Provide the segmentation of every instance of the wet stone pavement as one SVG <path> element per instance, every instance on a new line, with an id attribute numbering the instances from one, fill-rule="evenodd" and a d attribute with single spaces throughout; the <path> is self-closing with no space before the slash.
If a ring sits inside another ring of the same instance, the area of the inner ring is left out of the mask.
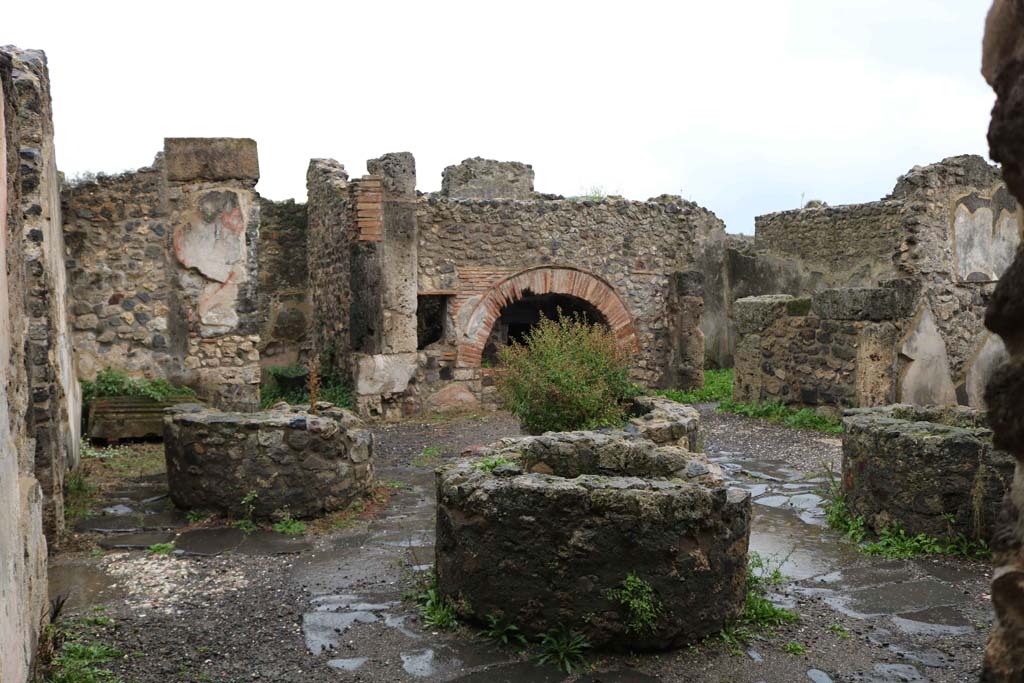
<path id="1" fill-rule="evenodd" d="M 117 668 L 125 681 L 192 680 L 554 682 L 568 679 L 553 668 L 535 665 L 536 653 L 488 645 L 466 628 L 453 633 L 426 630 L 415 608 L 401 596 L 433 566 L 434 466 L 468 448 L 519 432 L 509 415 L 488 416 L 378 427 L 377 478 L 395 488 L 389 505 L 379 517 L 330 535 L 291 539 L 264 531 L 248 536 L 234 529 L 181 528 L 188 522 L 159 498 L 160 483 L 128 491 L 102 515 L 83 522 L 81 531 L 99 532 L 100 546 L 116 550 L 101 558 L 58 559 L 52 571 L 54 590 L 77 587 L 76 607 L 103 603 L 120 623 L 112 636 L 125 649 L 147 653 Z M 990 615 L 987 565 L 963 560 L 925 558 L 896 560 L 864 556 L 852 543 L 825 527 L 822 493 L 829 481 L 823 472 L 838 470 L 840 439 L 716 413 L 703 406 L 704 448 L 735 484 L 752 492 L 755 516 L 750 549 L 778 562 L 788 579 L 770 598 L 800 615 L 800 622 L 757 637 L 737 652 L 716 641 L 670 653 L 630 657 L 590 654 L 591 670 L 567 680 L 612 683 L 641 683 L 647 681 L 825 682 L 976 681 Z M 164 559 L 121 547 L 140 548 L 173 537 L 178 556 Z M 800 643 L 807 652 L 796 656 L 782 649 L 788 643 Z M 189 568 L 167 579 L 174 588 L 160 593 L 173 566 Z M 158 576 L 147 584 L 147 571 Z"/>

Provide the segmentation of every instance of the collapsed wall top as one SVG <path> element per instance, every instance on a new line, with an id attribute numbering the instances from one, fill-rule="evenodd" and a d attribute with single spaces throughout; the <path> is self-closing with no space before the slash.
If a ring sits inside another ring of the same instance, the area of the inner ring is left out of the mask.
<path id="1" fill-rule="evenodd" d="M 443 174 L 441 195 L 451 198 L 482 199 L 532 199 L 534 192 L 534 172 L 531 165 L 513 161 L 505 162 L 474 157 L 463 160 L 460 164 L 446 167 Z"/>
<path id="2" fill-rule="evenodd" d="M 165 166 L 168 180 L 180 182 L 199 181 L 239 180 L 257 182 L 260 176 L 256 141 L 246 138 L 165 138 L 164 143 Z"/>

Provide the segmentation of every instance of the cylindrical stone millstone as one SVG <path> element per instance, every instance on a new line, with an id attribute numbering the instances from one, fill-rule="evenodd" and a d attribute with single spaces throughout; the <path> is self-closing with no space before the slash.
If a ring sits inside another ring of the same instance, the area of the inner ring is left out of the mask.
<path id="1" fill-rule="evenodd" d="M 323 404 L 316 415 L 282 404 L 269 411 L 254 413 L 222 412 L 191 403 L 170 408 L 164 422 L 164 437 L 170 497 L 177 507 L 185 509 L 215 510 L 230 515 L 268 519 L 283 512 L 296 517 L 308 517 L 346 508 L 356 497 L 370 489 L 373 477 L 373 435 L 358 418 L 348 411 Z"/>
<path id="2" fill-rule="evenodd" d="M 645 651 L 668 649 L 701 640 L 743 612 L 751 509 L 749 493 L 725 487 L 717 468 L 681 445 L 660 445 L 635 431 L 553 433 L 498 442 L 476 458 L 452 464 L 438 471 L 436 561 L 438 588 L 469 619 L 485 624 L 492 616 L 515 625 L 532 637 L 564 625 L 584 635 L 596 649 Z M 650 610 L 639 609 L 623 594 L 630 589 Z"/>

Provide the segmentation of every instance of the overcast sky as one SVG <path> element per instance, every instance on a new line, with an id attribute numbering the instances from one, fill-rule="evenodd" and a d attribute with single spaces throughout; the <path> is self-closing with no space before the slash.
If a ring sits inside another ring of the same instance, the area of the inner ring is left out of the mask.
<path id="1" fill-rule="evenodd" d="M 116 172 L 149 164 L 166 136 L 231 136 L 257 139 L 262 177 L 257 189 L 270 199 L 305 198 L 305 170 L 310 157 L 335 157 L 355 176 L 365 173 L 365 160 L 392 150 L 416 154 L 419 190 L 439 190 L 443 168 L 473 155 L 533 164 L 538 190 L 574 196 L 596 187 L 639 200 L 662 193 L 681 194 L 715 211 L 733 232 L 753 232 L 754 215 L 795 207 L 811 198 L 838 204 L 880 199 L 909 168 L 965 152 L 987 155 L 986 126 L 994 97 L 978 73 L 984 16 L 990 0 L 676 0 L 672 2 L 481 2 L 373 2 L 223 2 L 7 2 L 1 14 L 0 43 L 46 50 L 51 70 L 58 164 L 68 174 L 84 171 Z"/>

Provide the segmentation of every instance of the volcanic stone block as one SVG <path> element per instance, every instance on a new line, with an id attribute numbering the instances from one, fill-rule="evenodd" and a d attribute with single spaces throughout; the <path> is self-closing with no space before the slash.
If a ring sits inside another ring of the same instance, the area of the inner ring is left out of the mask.
<path id="1" fill-rule="evenodd" d="M 852 514 L 863 516 L 870 527 L 878 532 L 896 522 L 910 534 L 924 533 L 939 538 L 960 534 L 971 539 L 989 540 L 1002 500 L 1013 480 L 1014 460 L 1009 454 L 994 448 L 984 414 L 968 408 L 925 408 L 897 403 L 887 407 L 849 410 L 844 419 L 843 450 L 843 490 Z"/>
<path id="2" fill-rule="evenodd" d="M 584 634 L 595 647 L 619 650 L 661 650 L 694 642 L 716 631 L 743 611 L 750 516 L 750 494 L 724 486 L 719 470 L 702 456 L 677 445 L 660 445 L 636 431 L 550 433 L 539 436 L 503 440 L 483 450 L 478 457 L 450 464 L 437 472 L 436 565 L 439 591 L 459 605 L 467 618 L 483 623 L 491 614 L 520 627 L 528 635 L 536 635 L 564 624 Z M 631 574 L 653 588 L 654 622 L 644 624 L 614 593 Z M 651 430 L 663 439 L 688 442 L 691 422 L 675 430 Z"/>
<path id="3" fill-rule="evenodd" d="M 780 294 L 741 298 L 735 301 L 733 307 L 733 317 L 738 333 L 742 335 L 751 334 L 756 334 L 766 329 L 773 321 L 786 314 L 788 302 L 793 301 L 793 296 Z"/>
<path id="4" fill-rule="evenodd" d="M 345 508 L 354 498 L 368 490 L 373 480 L 373 434 L 350 412 L 322 403 L 316 415 L 282 403 L 269 411 L 254 413 L 220 412 L 195 404 L 185 404 L 169 409 L 164 421 L 164 435 L 170 497 L 179 508 L 216 510 L 228 515 L 241 516 L 248 514 L 246 497 L 254 492 L 252 516 L 266 520 L 283 509 L 296 517 L 307 517 Z"/>
<path id="5" fill-rule="evenodd" d="M 444 168 L 441 193 L 447 197 L 458 198 L 494 199 L 498 198 L 526 200 L 532 199 L 534 194 L 534 173 L 532 166 L 519 162 L 503 162 L 476 157 L 463 160 L 460 164 Z"/>
<path id="6" fill-rule="evenodd" d="M 164 158 L 168 180 L 178 182 L 236 180 L 258 181 L 260 175 L 256 143 L 253 139 L 239 138 L 164 138 Z"/>
<path id="7" fill-rule="evenodd" d="M 894 288 L 880 288 L 861 287 L 857 288 L 840 288 L 823 290 L 812 297 L 812 309 L 821 319 L 842 320 L 869 320 L 874 321 L 891 320 L 907 317 L 911 312 L 905 309 L 898 290 Z"/>

